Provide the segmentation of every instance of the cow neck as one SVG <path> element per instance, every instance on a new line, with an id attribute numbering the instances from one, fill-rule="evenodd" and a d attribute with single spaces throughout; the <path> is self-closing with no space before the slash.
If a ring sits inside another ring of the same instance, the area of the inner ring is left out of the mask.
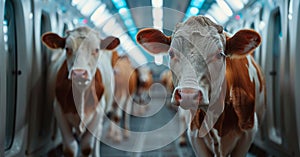
<path id="1" fill-rule="evenodd" d="M 221 137 L 227 134 L 230 130 L 235 129 L 239 130 L 252 128 L 254 123 L 255 101 L 255 83 L 252 83 L 249 76 L 248 71 L 249 64 L 246 57 L 238 59 L 234 59 L 226 58 L 226 76 L 225 80 L 227 84 L 225 102 L 224 112 L 220 116 L 214 126 L 214 128 L 218 130 L 218 133 Z M 201 126 L 206 114 L 206 112 L 200 109 L 192 112 L 193 118 L 190 124 L 191 130 L 200 129 Z M 254 62 L 252 62 L 257 70 L 259 70 Z M 240 101 L 242 97 L 243 102 Z M 259 80 L 260 82 L 263 80 Z"/>
<path id="2" fill-rule="evenodd" d="M 210 132 L 211 129 L 216 128 L 217 123 L 219 123 L 220 119 L 225 112 L 227 112 L 226 108 L 224 103 L 225 99 L 226 90 L 223 90 L 222 90 L 217 100 L 214 102 L 211 101 L 207 110 L 206 110 L 201 107 L 195 110 L 190 110 L 191 115 L 190 124 L 190 128 L 192 131 L 197 130 L 198 132 L 198 136 L 201 137 L 205 136 L 206 134 Z M 222 89 L 224 89 L 226 86 L 225 79 L 224 82 L 222 84 Z"/>

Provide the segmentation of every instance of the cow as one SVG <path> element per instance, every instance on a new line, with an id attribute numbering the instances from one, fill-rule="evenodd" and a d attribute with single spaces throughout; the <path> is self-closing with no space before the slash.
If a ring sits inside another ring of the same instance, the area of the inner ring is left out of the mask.
<path id="1" fill-rule="evenodd" d="M 109 138 L 113 139 L 116 143 L 122 141 L 123 137 L 128 138 L 130 134 L 129 129 L 130 131 L 130 115 L 132 110 L 133 96 L 137 89 L 137 85 L 138 79 L 137 70 L 133 67 L 129 58 L 127 55 L 121 56 L 118 55 L 116 50 L 113 53 L 114 59 L 112 63 L 113 63 L 114 74 L 115 78 L 115 86 L 113 107 L 110 116 L 112 120 L 115 124 L 111 123 L 110 122 L 110 126 L 108 134 Z M 124 129 L 125 130 L 121 129 L 121 123 L 122 119 L 124 123 Z M 126 112 L 123 117 L 123 110 Z"/>
<path id="2" fill-rule="evenodd" d="M 150 99 L 149 90 L 153 83 L 153 75 L 151 69 L 146 65 L 141 66 L 136 68 L 137 78 L 137 89 L 133 97 L 133 101 L 135 102 L 133 105 L 133 115 L 134 115 L 138 116 L 143 114 L 147 109 L 148 108 L 147 104 L 149 103 L 151 98 Z"/>
<path id="3" fill-rule="evenodd" d="M 100 147 L 99 149 L 100 142 L 96 138 L 101 138 L 102 124 L 104 113 L 106 106 L 111 106 L 113 99 L 114 82 L 110 80 L 114 80 L 113 70 L 111 64 L 111 50 L 115 49 L 120 43 L 118 38 L 111 36 L 100 40 L 99 33 L 89 27 L 83 26 L 66 32 L 66 37 L 62 37 L 57 34 L 50 32 L 44 33 L 41 38 L 44 45 L 53 50 L 64 49 L 64 54 L 57 61 L 53 67 L 54 68 L 52 73 L 55 74 L 55 83 L 53 87 L 55 92 L 54 111 L 57 122 L 62 135 L 63 145 L 63 152 L 65 156 L 77 156 L 80 148 L 81 156 L 99 156 Z"/>
<path id="4" fill-rule="evenodd" d="M 166 36 L 161 31 L 150 28 L 146 28 L 139 31 L 136 37 L 137 42 L 152 54 L 165 53 L 169 53 L 170 63 L 170 68 L 173 73 L 173 83 L 175 88 L 172 96 L 172 100 L 175 104 L 179 105 L 181 110 L 187 111 L 188 125 L 188 136 L 196 155 L 208 157 L 213 156 L 227 156 L 238 157 L 245 156 L 263 119 L 266 106 L 264 77 L 259 66 L 254 60 L 251 54 L 261 44 L 261 38 L 259 34 L 253 30 L 247 29 L 240 30 L 231 36 L 223 30 L 223 27 L 213 22 L 207 17 L 199 15 L 188 18 L 185 22 L 177 24 L 172 36 Z"/>

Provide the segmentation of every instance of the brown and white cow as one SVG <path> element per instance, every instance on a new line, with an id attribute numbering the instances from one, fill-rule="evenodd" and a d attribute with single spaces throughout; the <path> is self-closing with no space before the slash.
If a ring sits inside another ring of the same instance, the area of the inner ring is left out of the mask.
<path id="1" fill-rule="evenodd" d="M 132 110 L 133 96 L 137 89 L 137 86 L 138 78 L 136 69 L 132 66 L 130 59 L 126 55 L 122 56 L 119 56 L 115 50 L 113 56 L 113 65 L 115 80 L 114 102 L 111 114 L 111 118 L 112 120 L 115 124 L 111 123 L 109 133 L 108 132 L 109 137 L 115 141 L 116 142 L 120 142 L 123 138 L 123 134 L 125 139 L 129 137 L 130 123 L 130 115 Z M 122 119 L 124 123 L 124 129 L 121 129 L 121 123 Z M 124 117 L 123 113 L 125 113 Z"/>
<path id="2" fill-rule="evenodd" d="M 140 104 L 146 104 L 149 98 L 149 93 L 148 93 L 150 88 L 153 83 L 153 78 L 151 69 L 148 66 L 144 65 L 143 66 L 137 67 L 136 70 L 138 79 L 137 86 L 137 90 L 135 94 L 135 101 Z"/>
<path id="3" fill-rule="evenodd" d="M 133 98 L 134 103 L 133 104 L 133 115 L 139 116 L 143 115 L 146 111 L 148 107 L 148 105 L 146 105 L 150 102 L 150 98 L 151 100 L 149 93 L 151 85 L 152 87 L 153 81 L 153 75 L 151 70 L 147 65 L 143 65 L 136 68 L 137 80 L 137 88 Z"/>
<path id="4" fill-rule="evenodd" d="M 173 92 L 173 99 L 182 109 L 186 109 L 190 112 L 188 134 L 191 143 L 197 156 L 229 156 L 238 157 L 245 156 L 253 140 L 259 125 L 262 121 L 265 108 L 265 85 L 263 76 L 259 67 L 250 54 L 261 42 L 261 38 L 259 34 L 253 30 L 241 30 L 231 37 L 224 32 L 222 26 L 216 24 L 209 19 L 203 16 L 196 16 L 189 18 L 186 22 L 178 24 L 175 29 L 172 36 L 166 36 L 158 30 L 152 29 L 142 29 L 137 35 L 137 40 L 145 49 L 154 54 L 168 52 L 170 57 L 170 67 L 173 72 L 173 81 L 175 88 Z"/>
<path id="5" fill-rule="evenodd" d="M 102 129 L 102 124 L 105 106 L 111 106 L 113 99 L 114 81 L 110 81 L 114 79 L 113 70 L 111 64 L 111 55 L 110 51 L 118 46 L 120 42 L 118 38 L 114 37 L 108 37 L 103 40 L 99 38 L 99 34 L 94 30 L 88 27 L 79 27 L 71 31 L 68 31 L 66 37 L 61 37 L 54 33 L 48 32 L 42 35 L 42 42 L 50 49 L 65 49 L 65 55 L 61 55 L 61 58 L 57 60 L 56 65 L 52 66 L 54 71 L 56 80 L 54 88 L 55 88 L 55 94 L 54 111 L 63 139 L 63 151 L 65 156 L 77 156 L 78 149 L 81 149 L 82 156 L 90 156 L 94 153 L 94 156 L 99 156 L 100 147 L 99 149 L 100 142 L 95 138 L 100 138 Z M 80 148 L 79 146 L 74 135 L 75 133 L 80 143 Z"/>

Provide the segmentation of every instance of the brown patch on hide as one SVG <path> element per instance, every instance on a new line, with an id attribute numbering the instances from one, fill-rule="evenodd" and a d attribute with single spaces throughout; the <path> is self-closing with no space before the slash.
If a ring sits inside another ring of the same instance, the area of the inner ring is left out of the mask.
<path id="1" fill-rule="evenodd" d="M 215 125 L 214 128 L 218 130 L 218 135 L 221 137 L 225 135 L 231 131 L 232 129 L 236 129 L 237 127 L 238 122 L 238 118 L 236 114 L 232 105 L 233 104 L 225 104 L 224 112 L 221 115 Z"/>
<path id="2" fill-rule="evenodd" d="M 230 102 L 232 105 L 236 114 L 238 118 L 238 124 L 241 129 L 245 130 L 250 129 L 253 127 L 254 123 L 255 101 L 255 83 L 250 81 L 250 77 L 248 71 L 248 67 L 249 67 L 247 58 L 243 57 L 245 58 L 235 59 L 226 58 L 226 71 L 227 87 L 226 102 Z"/>
<path id="3" fill-rule="evenodd" d="M 57 75 L 55 91 L 56 97 L 58 101 L 60 106 L 62 107 L 63 113 L 77 113 L 73 95 L 72 82 L 72 81 L 68 79 L 68 76 L 67 61 L 65 61 L 59 70 Z M 102 96 L 104 91 L 104 85 L 103 87 L 100 71 L 97 69 L 96 73 L 90 87 L 86 90 L 85 99 L 86 100 L 84 109 L 86 113 L 93 112 L 99 103 L 98 103 Z"/>
<path id="4" fill-rule="evenodd" d="M 112 52 L 112 65 L 113 69 L 114 67 L 117 62 L 119 58 L 118 52 L 114 50 Z"/>

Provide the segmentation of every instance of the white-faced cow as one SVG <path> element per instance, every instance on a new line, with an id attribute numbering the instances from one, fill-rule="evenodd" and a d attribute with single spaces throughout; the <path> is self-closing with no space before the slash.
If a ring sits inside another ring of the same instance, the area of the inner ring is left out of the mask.
<path id="1" fill-rule="evenodd" d="M 111 106 L 113 100 L 114 80 L 113 70 L 111 64 L 111 55 L 110 50 L 112 50 L 118 46 L 120 42 L 118 38 L 112 37 L 108 37 L 103 40 L 99 38 L 99 34 L 94 30 L 87 27 L 79 27 L 71 31 L 68 31 L 66 37 L 61 37 L 54 33 L 48 32 L 43 35 L 42 38 L 43 43 L 50 49 L 64 49 L 65 55 L 62 55 L 62 59 L 58 59 L 55 67 L 59 67 L 55 73 L 56 80 L 54 88 L 55 88 L 55 94 L 54 111 L 63 139 L 63 151 L 65 156 L 77 156 L 78 149 L 80 148 L 82 156 L 90 156 L 94 153 L 94 156 L 99 156 L 99 142 L 96 138 L 101 136 L 102 125 L 104 110 L 106 106 Z M 76 140 L 79 139 L 79 145 Z M 77 138 L 73 135 L 76 134 Z"/>
<path id="2" fill-rule="evenodd" d="M 214 156 L 227 156 L 238 157 L 245 156 L 253 140 L 259 124 L 262 121 L 265 108 L 265 85 L 263 76 L 259 67 L 255 62 L 251 54 L 254 50 L 261 42 L 261 38 L 259 34 L 253 30 L 240 30 L 230 38 L 224 31 L 222 26 L 216 24 L 209 19 L 203 16 L 190 17 L 186 22 L 177 25 L 172 36 L 166 36 L 160 31 L 153 29 L 143 29 L 137 35 L 137 40 L 145 49 L 154 54 L 168 52 L 170 57 L 170 67 L 173 72 L 173 81 L 175 88 L 173 92 L 173 99 L 181 108 L 186 109 L 191 113 L 189 121 L 188 135 L 191 143 L 197 156 L 205 157 Z"/>

